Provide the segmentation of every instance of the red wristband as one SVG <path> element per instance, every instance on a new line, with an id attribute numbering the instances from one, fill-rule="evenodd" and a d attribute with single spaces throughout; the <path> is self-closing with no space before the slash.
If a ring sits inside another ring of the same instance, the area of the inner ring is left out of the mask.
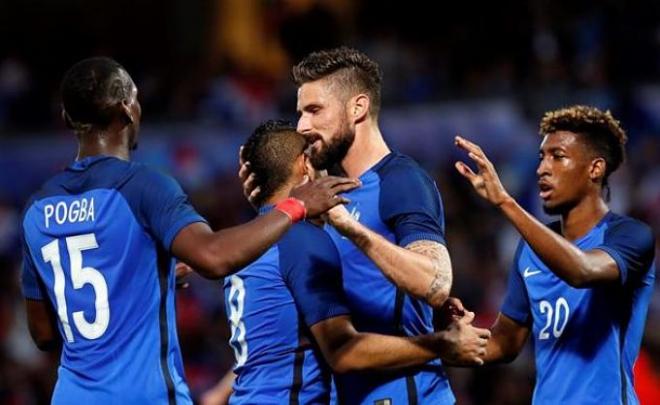
<path id="1" fill-rule="evenodd" d="M 302 220 L 306 217 L 307 212 L 303 201 L 292 197 L 290 197 L 276 204 L 274 208 L 284 213 L 291 219 L 292 223 L 296 223 Z"/>

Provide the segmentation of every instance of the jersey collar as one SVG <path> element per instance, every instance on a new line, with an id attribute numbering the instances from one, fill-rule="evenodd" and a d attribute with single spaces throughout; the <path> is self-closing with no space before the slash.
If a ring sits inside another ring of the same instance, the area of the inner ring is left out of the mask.
<path id="1" fill-rule="evenodd" d="M 95 155 L 97 156 L 92 156 L 77 160 L 70 164 L 68 167 L 69 170 L 78 171 L 82 171 L 86 170 L 91 166 L 101 161 L 112 159 L 118 159 L 112 156 L 100 155 Z"/>

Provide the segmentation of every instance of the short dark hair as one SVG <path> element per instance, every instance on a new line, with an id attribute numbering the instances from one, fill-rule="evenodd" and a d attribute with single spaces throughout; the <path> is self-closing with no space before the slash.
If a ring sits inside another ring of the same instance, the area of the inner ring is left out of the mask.
<path id="1" fill-rule="evenodd" d="M 130 97 L 134 83 L 124 67 L 114 60 L 106 57 L 95 57 L 80 61 L 71 67 L 65 74 L 61 84 L 61 93 L 63 109 L 66 115 L 67 124 L 77 131 L 86 131 L 93 127 L 106 128 L 112 121 L 115 115 L 115 106 Z"/>
<path id="2" fill-rule="evenodd" d="M 246 141 L 243 150 L 243 158 L 251 163 L 251 169 L 255 176 L 255 184 L 261 190 L 254 202 L 258 206 L 262 205 L 289 180 L 292 173 L 293 163 L 304 151 L 307 145 L 305 138 L 296 131 L 296 127 L 288 121 L 282 120 L 269 120 L 258 126 Z"/>
<path id="3" fill-rule="evenodd" d="M 604 112 L 594 107 L 581 105 L 575 105 L 569 107 L 547 112 L 542 119 L 540 125 L 540 135 L 545 136 L 556 131 L 569 131 L 579 135 L 584 140 L 595 155 L 603 158 L 606 163 L 606 169 L 603 181 L 603 186 L 607 186 L 607 180 L 610 174 L 617 170 L 625 159 L 625 144 L 627 140 L 626 132 L 622 128 L 619 121 L 614 118 L 609 110 Z"/>
<path id="4" fill-rule="evenodd" d="M 372 116 L 377 117 L 380 109 L 381 101 L 381 91 L 382 73 L 377 63 L 360 51 L 346 47 L 341 47 L 332 49 L 314 52 L 310 54 L 292 68 L 293 79 L 297 86 L 334 75 L 343 88 L 353 90 L 354 94 L 361 92 L 367 93 L 370 99 Z"/>

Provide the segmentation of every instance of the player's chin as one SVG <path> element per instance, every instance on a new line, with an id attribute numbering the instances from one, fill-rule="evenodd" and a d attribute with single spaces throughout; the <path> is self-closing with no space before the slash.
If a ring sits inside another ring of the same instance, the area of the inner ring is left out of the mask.
<path id="1" fill-rule="evenodd" d="M 327 153 L 321 150 L 319 151 L 314 150 L 310 155 L 310 161 L 314 169 L 318 171 L 328 170 L 335 164 L 331 160 Z"/>
<path id="2" fill-rule="evenodd" d="M 552 200 L 544 200 L 542 207 L 545 214 L 553 216 L 557 215 L 561 215 L 569 209 L 569 204 L 557 202 Z"/>

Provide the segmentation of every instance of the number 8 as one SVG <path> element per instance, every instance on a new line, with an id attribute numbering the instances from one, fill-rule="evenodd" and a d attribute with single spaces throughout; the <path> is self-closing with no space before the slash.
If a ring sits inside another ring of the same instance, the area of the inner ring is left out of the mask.
<path id="1" fill-rule="evenodd" d="M 248 347 L 246 339 L 246 330 L 244 322 L 241 319 L 244 311 L 245 289 L 243 280 L 239 277 L 234 275 L 229 277 L 231 285 L 228 297 L 228 302 L 230 313 L 229 319 L 231 328 L 232 335 L 230 339 L 230 344 L 235 354 L 236 360 L 236 366 L 243 366 L 247 360 L 248 352 Z"/>

